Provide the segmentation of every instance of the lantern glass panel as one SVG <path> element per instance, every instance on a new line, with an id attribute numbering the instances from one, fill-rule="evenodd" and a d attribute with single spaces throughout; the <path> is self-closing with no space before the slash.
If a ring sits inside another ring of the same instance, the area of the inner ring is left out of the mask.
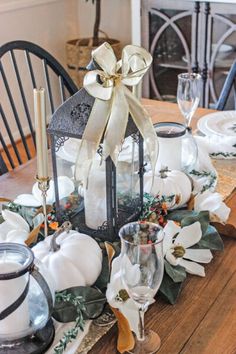
<path id="1" fill-rule="evenodd" d="M 116 170 L 117 178 L 116 177 L 117 184 L 117 188 L 116 192 L 117 196 L 118 214 L 118 219 L 120 219 L 120 214 L 125 213 L 127 218 L 131 217 L 134 213 L 135 216 L 140 209 L 140 189 L 139 166 L 139 143 L 137 133 L 129 136 L 125 139 L 120 153 L 118 158 L 118 162 Z"/>
<path id="2" fill-rule="evenodd" d="M 59 214 L 59 221 L 71 219 L 70 218 L 82 209 L 83 198 L 78 194 L 78 182 L 74 179 L 75 164 L 79 147 L 81 141 L 80 139 L 65 137 L 61 137 L 53 136 L 55 142 L 53 155 L 54 171 L 54 182 L 56 186 L 55 190 L 56 198 L 56 204 L 57 214 Z M 55 170 L 57 175 L 55 177 Z"/>

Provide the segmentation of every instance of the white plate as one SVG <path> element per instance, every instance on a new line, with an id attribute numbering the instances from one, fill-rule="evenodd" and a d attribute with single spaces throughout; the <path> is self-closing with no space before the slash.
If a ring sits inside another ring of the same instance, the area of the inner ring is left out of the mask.
<path id="1" fill-rule="evenodd" d="M 233 51 L 234 51 L 234 47 L 231 45 L 225 44 L 221 44 L 221 45 L 218 49 L 216 57 L 216 61 L 220 59 L 223 59 Z M 189 63 L 188 62 L 186 55 L 184 55 L 183 57 L 182 55 L 182 59 L 185 63 Z M 212 44 L 212 46 L 211 48 L 213 53 L 215 51 L 217 44 Z M 230 65 L 232 65 L 232 60 L 230 60 Z M 225 65 L 224 66 L 225 68 Z"/>
<path id="2" fill-rule="evenodd" d="M 73 138 L 69 138 L 69 139 L 65 141 L 64 145 L 58 150 L 57 155 L 59 157 L 64 160 L 65 160 L 74 164 L 76 161 L 77 156 L 81 140 Z M 127 137 L 124 141 L 121 152 L 119 154 L 118 161 L 128 162 L 131 163 L 132 159 L 133 140 L 131 137 Z M 134 147 L 134 158 L 136 162 L 138 159 L 138 146 L 135 142 Z M 96 158 L 100 159 L 100 155 L 97 154 Z"/>
<path id="3" fill-rule="evenodd" d="M 198 122 L 198 130 L 204 134 L 208 136 L 210 135 L 214 135 L 232 137 L 236 137 L 236 111 L 223 111 L 221 112 L 217 112 L 209 114 L 201 118 Z"/>
<path id="4" fill-rule="evenodd" d="M 69 138 L 69 139 L 65 141 L 63 146 L 58 150 L 57 155 L 58 157 L 62 158 L 62 159 L 72 163 L 75 163 L 76 161 L 78 151 L 81 141 L 81 140 L 73 138 Z"/>

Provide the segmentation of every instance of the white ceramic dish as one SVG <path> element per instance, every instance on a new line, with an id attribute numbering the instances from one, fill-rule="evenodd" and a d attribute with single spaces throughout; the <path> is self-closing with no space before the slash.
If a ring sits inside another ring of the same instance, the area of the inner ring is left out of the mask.
<path id="1" fill-rule="evenodd" d="M 57 156 L 64 160 L 65 160 L 74 164 L 75 164 L 81 140 L 80 140 L 73 138 L 69 138 L 59 150 L 57 153 Z M 118 159 L 120 161 L 127 162 L 131 163 L 132 159 L 132 157 L 133 139 L 131 137 L 127 137 L 124 142 Z M 138 158 L 138 146 L 135 142 L 134 147 L 134 158 L 137 162 Z M 99 158 L 99 156 L 97 153 L 97 158 Z"/>
<path id="2" fill-rule="evenodd" d="M 58 150 L 57 155 L 59 157 L 69 162 L 74 163 L 76 162 L 77 154 L 81 142 L 82 141 L 74 138 L 69 138 L 69 139 L 65 141 L 64 145 Z"/>
<path id="3" fill-rule="evenodd" d="M 216 56 L 216 60 L 224 59 L 226 57 L 233 51 L 234 51 L 234 47 L 232 45 L 226 44 L 221 44 L 221 45 L 218 50 Z M 212 44 L 211 50 L 212 48 L 212 54 L 215 51 L 217 44 Z M 184 55 L 183 57 L 182 55 L 182 60 L 186 63 L 188 63 L 186 55 Z M 232 63 L 232 60 L 230 60 L 230 64 L 229 67 Z"/>
<path id="4" fill-rule="evenodd" d="M 209 114 L 201 118 L 198 122 L 198 129 L 199 131 L 207 136 L 213 135 L 217 135 L 223 137 L 236 137 L 236 111 L 224 111 L 222 112 L 217 112 Z"/>

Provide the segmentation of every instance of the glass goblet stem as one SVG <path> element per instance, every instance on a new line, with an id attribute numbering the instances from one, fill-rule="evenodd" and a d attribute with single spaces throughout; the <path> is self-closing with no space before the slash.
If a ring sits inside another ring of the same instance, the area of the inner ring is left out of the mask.
<path id="1" fill-rule="evenodd" d="M 144 341 L 145 339 L 145 326 L 144 319 L 145 309 L 142 307 L 140 307 L 138 311 L 139 311 L 139 336 L 137 336 L 137 339 L 140 341 Z"/>

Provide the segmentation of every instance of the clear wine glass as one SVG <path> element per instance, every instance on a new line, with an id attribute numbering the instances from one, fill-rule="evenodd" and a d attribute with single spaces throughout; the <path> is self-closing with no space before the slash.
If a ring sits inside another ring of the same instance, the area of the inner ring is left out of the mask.
<path id="1" fill-rule="evenodd" d="M 200 100 L 201 90 L 201 75 L 193 73 L 182 73 L 178 75 L 177 100 L 179 108 L 186 121 L 186 126 L 190 128 L 191 120 L 198 106 Z"/>
<path id="2" fill-rule="evenodd" d="M 149 354 L 154 353 L 160 348 L 160 337 L 153 330 L 145 331 L 144 322 L 144 314 L 155 295 L 161 284 L 164 270 L 164 262 L 162 246 L 163 234 L 163 230 L 159 225 L 147 222 L 134 222 L 124 225 L 120 230 L 119 235 L 121 239 L 122 247 L 121 276 L 123 284 L 130 297 L 136 302 L 139 313 L 139 333 L 137 336 L 135 346 L 133 350 L 128 352 L 130 353 Z"/>

